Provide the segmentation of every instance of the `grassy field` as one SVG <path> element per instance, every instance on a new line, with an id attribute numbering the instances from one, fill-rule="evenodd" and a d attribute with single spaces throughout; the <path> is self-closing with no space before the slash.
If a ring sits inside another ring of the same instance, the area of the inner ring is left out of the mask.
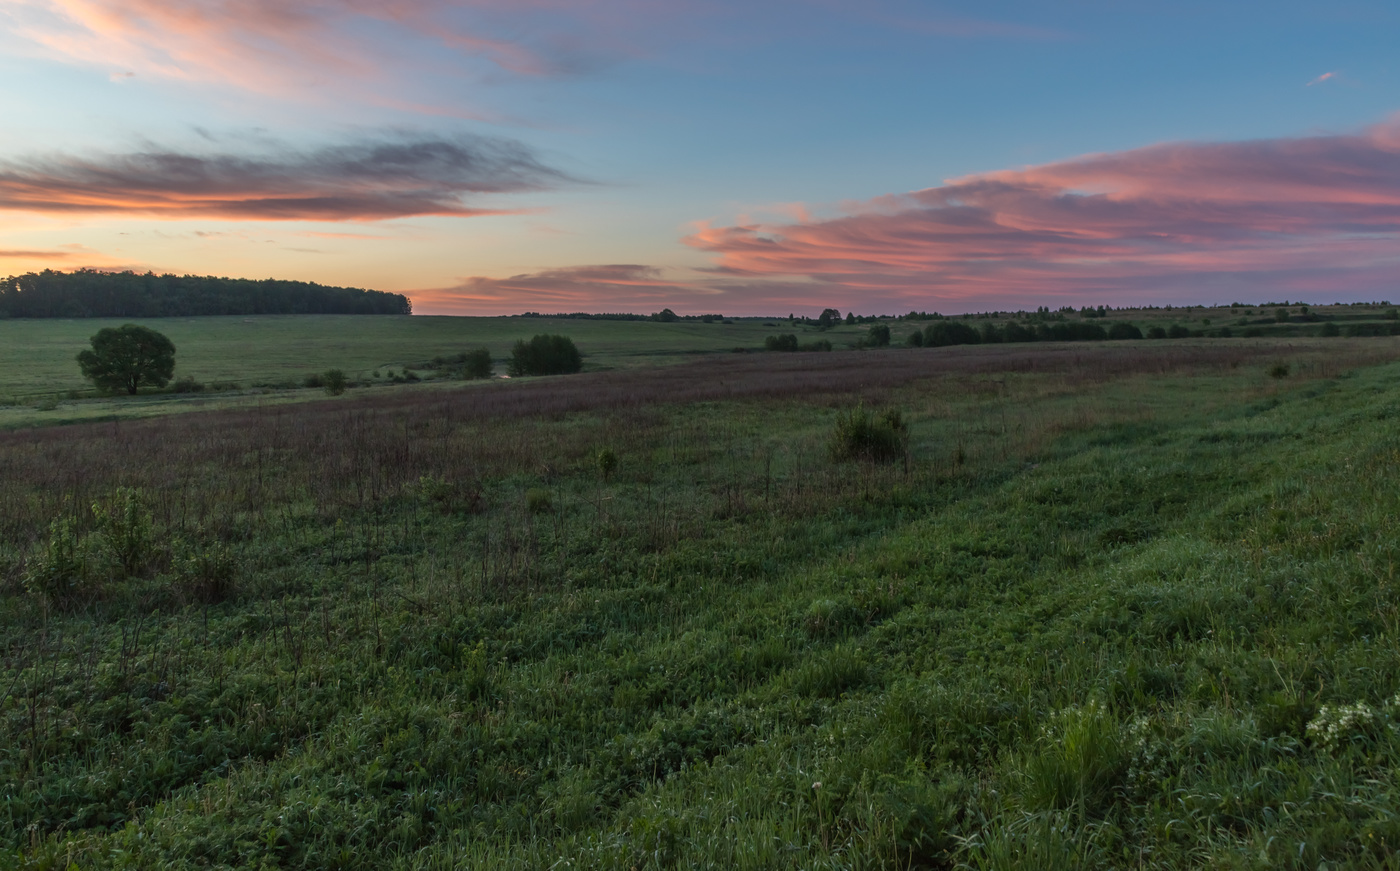
<path id="1" fill-rule="evenodd" d="M 369 377 L 373 371 L 396 370 L 440 356 L 486 346 L 498 360 L 506 360 L 515 341 L 541 333 L 569 334 L 585 353 L 588 368 L 612 368 L 652 364 L 655 360 L 762 346 L 764 337 L 776 331 L 761 320 L 741 320 L 730 324 L 676 323 L 528 318 L 416 317 L 327 315 L 307 316 L 275 316 L 137 319 L 133 321 L 163 332 L 177 345 L 177 376 L 188 375 L 204 382 L 231 381 L 247 386 L 260 382 L 283 382 L 336 367 L 355 377 Z M 86 389 L 73 358 L 99 329 L 126 322 L 102 319 L 0 320 L 0 395 L 22 396 Z M 852 337 L 865 330 L 843 327 Z"/>
<path id="2" fill-rule="evenodd" d="M 701 355 L 763 348 L 766 336 L 792 332 L 803 342 L 826 340 L 839 350 L 855 344 L 866 335 L 869 325 L 842 325 L 829 330 L 791 324 L 784 318 L 744 318 L 725 323 L 678 322 L 674 323 L 536 318 L 406 317 L 328 315 L 136 319 L 142 324 L 167 334 L 177 346 L 177 377 L 189 377 L 205 384 L 236 384 L 245 389 L 286 388 L 329 368 L 343 369 L 353 379 L 372 381 L 375 371 L 386 377 L 434 359 L 481 347 L 490 349 L 502 373 L 514 342 L 543 332 L 569 335 L 584 353 L 586 370 L 627 368 L 685 361 Z M 125 322 L 101 319 L 0 320 L 0 404 L 35 406 L 68 399 L 70 394 L 91 398 L 90 386 L 81 377 L 74 359 L 99 329 Z M 1251 333 L 1273 338 L 1315 336 L 1330 322 L 1352 328 L 1359 324 L 1390 325 L 1388 304 L 1363 306 L 1289 307 L 1290 321 L 1277 321 L 1277 307 L 1240 307 L 1122 310 L 1096 322 L 1129 321 L 1142 327 L 1179 325 L 1207 335 L 1230 329 L 1236 337 Z M 33 417 L 38 422 L 110 415 L 114 410 L 106 406 Z M 888 320 L 896 346 L 929 322 Z M 973 326 L 1008 321 L 1008 317 L 971 318 Z M 0 411 L 0 426 L 16 423 L 18 413 Z M 1051 317 L 1085 320 L 1080 314 L 1054 313 Z"/>
<path id="3" fill-rule="evenodd" d="M 0 839 L 20 867 L 553 868 L 1395 868 L 1400 836 L 1400 590 L 1394 585 L 1400 512 L 1400 343 L 1391 338 L 977 346 L 864 354 L 723 355 L 693 363 L 516 382 L 357 394 L 334 401 L 0 433 Z M 889 463 L 833 461 L 829 439 L 842 416 L 895 406 L 909 423 L 907 454 Z"/>

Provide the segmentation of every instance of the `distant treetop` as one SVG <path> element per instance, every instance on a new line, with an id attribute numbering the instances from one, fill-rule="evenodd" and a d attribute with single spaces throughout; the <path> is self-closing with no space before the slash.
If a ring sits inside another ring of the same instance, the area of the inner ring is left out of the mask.
<path id="1" fill-rule="evenodd" d="M 411 314 L 411 301 L 402 294 L 276 279 L 257 280 L 213 277 L 139 274 L 130 271 L 113 273 L 86 269 L 68 273 L 50 270 L 0 279 L 0 317 L 25 318 L 143 317 L 280 314 Z"/>

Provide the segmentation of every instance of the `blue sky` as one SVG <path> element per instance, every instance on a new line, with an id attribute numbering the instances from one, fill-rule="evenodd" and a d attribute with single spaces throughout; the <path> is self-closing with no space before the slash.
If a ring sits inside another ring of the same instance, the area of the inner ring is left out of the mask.
<path id="1" fill-rule="evenodd" d="M 11 85 L 0 92 L 0 255 L 5 273 L 85 267 L 294 278 L 410 292 L 418 312 L 469 313 L 576 310 L 773 312 L 829 306 L 860 311 L 957 310 L 1052 304 L 1229 302 L 1234 298 L 1370 299 L 1385 295 L 1400 267 L 1400 8 L 1393 4 L 851 3 L 784 0 L 754 7 L 736 2 L 308 2 L 289 10 L 267 0 L 1 0 L 0 71 Z"/>

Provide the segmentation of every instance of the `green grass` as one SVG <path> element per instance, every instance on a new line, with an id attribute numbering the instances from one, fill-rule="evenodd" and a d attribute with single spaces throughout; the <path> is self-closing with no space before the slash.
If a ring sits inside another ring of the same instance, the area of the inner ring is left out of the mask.
<path id="1" fill-rule="evenodd" d="M 1105 381 L 1096 348 L 1064 373 L 1017 368 L 867 391 L 684 405 L 606 406 L 555 417 L 478 418 L 451 406 L 311 405 L 268 413 L 7 435 L 0 445 L 0 514 L 5 532 L 0 727 L 0 840 L 28 867 L 683 868 L 1392 868 L 1400 836 L 1400 590 L 1393 581 L 1400 543 L 1400 363 L 1347 370 L 1321 345 L 1291 354 L 1289 378 L 1268 377 L 1275 356 L 1242 357 L 1233 364 L 1151 366 Z M 91 551 L 90 598 L 60 608 L 19 585 L 57 515 L 73 516 Z M 841 414 L 858 404 L 905 409 L 911 457 L 907 465 L 831 461 L 827 442 Z M 131 578 L 116 571 L 86 503 L 112 499 L 118 485 L 141 486 L 153 516 L 150 569 Z M 200 602 L 175 538 L 224 543 L 240 566 L 231 598 Z M 604 447 L 619 458 L 606 482 L 596 461 Z"/>
<path id="2" fill-rule="evenodd" d="M 481 347 L 487 347 L 498 361 L 508 360 L 513 343 L 540 333 L 561 333 L 573 338 L 584 354 L 587 368 L 613 368 L 641 365 L 698 354 L 731 351 L 734 347 L 761 348 L 765 336 L 776 331 L 761 319 L 741 319 L 731 324 L 688 322 L 669 323 L 531 318 L 344 316 L 285 316 L 128 319 L 167 334 L 177 347 L 177 377 L 188 375 L 204 382 L 227 381 L 242 383 L 293 381 L 335 366 L 359 377 Z M 0 396 L 24 396 L 87 389 L 73 358 L 100 328 L 128 322 L 118 319 L 0 320 Z M 845 326 L 822 334 L 850 342 L 865 330 Z"/>

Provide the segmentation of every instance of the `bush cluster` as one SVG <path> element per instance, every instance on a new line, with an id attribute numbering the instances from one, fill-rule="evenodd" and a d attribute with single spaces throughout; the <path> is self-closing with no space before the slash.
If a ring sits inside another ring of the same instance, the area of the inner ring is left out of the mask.
<path id="1" fill-rule="evenodd" d="M 571 339 L 561 335 L 540 334 L 535 336 L 527 342 L 522 340 L 515 343 L 508 371 L 512 377 L 521 376 L 568 374 L 580 371 L 582 367 L 581 354 Z"/>
<path id="2" fill-rule="evenodd" d="M 833 346 L 829 340 L 820 339 L 809 343 L 799 343 L 796 334 L 782 334 L 775 336 L 768 336 L 765 340 L 765 349 L 769 351 L 796 352 L 796 351 L 813 352 L 831 351 Z"/>
<path id="3" fill-rule="evenodd" d="M 877 416 L 860 405 L 837 417 L 829 442 L 829 454 L 836 461 L 861 460 L 877 462 L 888 462 L 902 458 L 906 452 L 908 440 L 908 427 L 899 409 L 890 408 Z"/>
<path id="4" fill-rule="evenodd" d="M 1036 342 L 1043 341 L 1095 341 L 1140 339 L 1144 336 L 1137 327 L 1129 323 L 1115 323 L 1105 327 L 1098 324 L 1078 322 L 1058 322 L 1030 325 L 1012 321 L 1000 327 L 992 323 L 985 323 L 980 330 L 964 322 L 944 319 L 936 321 L 919 331 L 910 334 L 906 339 L 906 344 L 917 347 L 940 347 L 953 345 Z"/>

